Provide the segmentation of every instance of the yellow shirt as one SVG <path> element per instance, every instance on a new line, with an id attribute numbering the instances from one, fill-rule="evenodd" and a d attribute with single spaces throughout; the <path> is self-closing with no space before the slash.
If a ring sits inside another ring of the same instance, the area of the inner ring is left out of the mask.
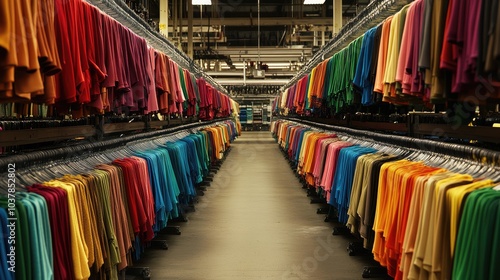
<path id="1" fill-rule="evenodd" d="M 71 176 L 67 175 L 60 179 L 62 181 L 73 184 L 75 187 L 77 198 L 78 208 L 79 206 L 81 215 L 79 217 L 81 221 L 83 233 L 88 250 L 87 257 L 88 255 L 88 263 L 89 267 L 93 266 L 95 262 L 96 243 L 95 240 L 96 235 L 95 230 L 95 224 L 90 214 L 89 206 L 92 204 L 89 201 L 88 193 L 85 189 L 86 187 L 82 181 L 78 180 L 80 176 Z"/>
<path id="2" fill-rule="evenodd" d="M 408 279 L 419 279 L 426 276 L 425 272 L 426 271 L 422 269 L 425 252 L 425 248 L 427 236 L 429 232 L 430 225 L 429 225 L 431 210 L 432 199 L 436 183 L 439 181 L 457 175 L 453 173 L 446 172 L 441 174 L 435 175 L 430 178 L 429 179 L 424 187 L 421 206 L 418 226 L 416 239 L 415 240 L 414 251 L 411 262 L 411 266 L 408 272 Z"/>
<path id="3" fill-rule="evenodd" d="M 73 184 L 57 180 L 53 180 L 43 184 L 47 186 L 61 188 L 67 192 L 68 200 L 68 209 L 72 247 L 72 258 L 74 267 L 75 279 L 86 279 L 90 277 L 90 270 L 88 264 L 88 249 L 83 236 L 83 225 L 81 219 L 82 213 L 78 202 L 79 200 L 76 188 Z"/>
<path id="4" fill-rule="evenodd" d="M 451 257 L 453 258 L 456 239 L 458 232 L 458 228 L 462 210 L 462 203 L 466 195 L 475 190 L 490 187 L 494 185 L 494 182 L 491 180 L 481 180 L 473 183 L 462 186 L 457 187 L 450 190 L 446 193 L 447 212 L 450 213 L 450 252 Z"/>
<path id="5" fill-rule="evenodd" d="M 400 33 L 402 17 L 408 7 L 409 6 L 405 6 L 402 10 L 395 15 L 392 20 L 390 30 L 388 47 L 387 56 L 387 62 L 385 71 L 384 76 L 384 97 L 389 96 L 390 90 L 390 85 L 396 82 L 397 65 L 399 57 L 399 53 L 401 41 L 401 31 Z"/>
<path id="6" fill-rule="evenodd" d="M 310 74 L 308 88 L 307 87 L 306 97 L 308 101 L 309 106 L 311 106 L 312 99 L 314 88 L 314 80 L 316 76 L 317 67 L 314 67 Z"/>

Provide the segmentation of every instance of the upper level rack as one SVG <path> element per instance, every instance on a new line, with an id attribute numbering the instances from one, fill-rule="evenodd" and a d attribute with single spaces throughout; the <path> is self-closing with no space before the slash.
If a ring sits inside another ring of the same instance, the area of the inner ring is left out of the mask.
<path id="1" fill-rule="evenodd" d="M 290 81 L 281 88 L 282 91 L 294 84 L 307 73 L 311 72 L 314 67 L 346 46 L 352 41 L 363 34 L 368 30 L 384 21 L 389 16 L 393 15 L 407 4 L 411 2 L 411 0 L 383 0 L 381 1 L 373 1 L 362 11 L 358 15 L 343 26 L 341 30 L 316 53 L 301 69 Z"/>
<path id="2" fill-rule="evenodd" d="M 139 36 L 143 37 L 148 43 L 151 46 L 157 50 L 163 52 L 168 55 L 177 63 L 181 66 L 187 69 L 198 77 L 202 77 L 215 88 L 221 92 L 227 94 L 227 90 L 218 83 L 210 76 L 203 71 L 200 66 L 191 59 L 183 52 L 177 48 L 163 36 L 152 28 L 149 24 L 126 5 L 126 3 L 120 0 L 85 0 L 94 5 L 107 14 L 131 30 Z"/>

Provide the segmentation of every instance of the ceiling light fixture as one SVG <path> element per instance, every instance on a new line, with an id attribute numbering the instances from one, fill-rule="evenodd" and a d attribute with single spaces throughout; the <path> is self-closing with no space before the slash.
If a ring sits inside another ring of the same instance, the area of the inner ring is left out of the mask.
<path id="1" fill-rule="evenodd" d="M 192 0 L 192 5 L 212 5 L 212 4 L 211 0 Z"/>
<path id="2" fill-rule="evenodd" d="M 325 0 L 304 0 L 304 5 L 319 5 L 324 4 Z"/>

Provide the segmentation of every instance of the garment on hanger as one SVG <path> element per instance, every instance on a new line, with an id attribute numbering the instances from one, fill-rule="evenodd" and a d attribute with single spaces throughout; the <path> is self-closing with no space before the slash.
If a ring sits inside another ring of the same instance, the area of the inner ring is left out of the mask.
<path id="1" fill-rule="evenodd" d="M 489 188 L 473 191 L 467 198 L 463 207 L 463 217 L 460 223 L 455 251 L 452 275 L 453 279 L 475 278 L 490 279 L 496 279 L 500 274 L 500 270 L 498 266 L 499 257 L 498 246 L 499 222 L 500 218 L 499 214 L 500 208 L 499 209 L 500 192 Z"/>
<path id="2" fill-rule="evenodd" d="M 331 194 L 328 203 L 335 206 L 338 210 L 339 221 L 344 224 L 347 223 L 348 218 L 347 214 L 350 201 L 350 196 L 355 170 L 357 159 L 361 155 L 374 153 L 377 150 L 371 148 L 356 146 L 342 148 L 338 155 L 334 178 L 331 187 L 330 192 Z"/>
<path id="3" fill-rule="evenodd" d="M 361 103 L 364 105 L 369 105 L 373 104 L 373 84 L 370 78 L 371 57 L 372 57 L 374 48 L 373 46 L 376 32 L 379 27 L 375 27 L 367 31 L 363 39 L 363 43 L 361 47 L 359 58 L 356 67 L 356 73 L 353 80 L 353 84 L 361 93 Z"/>

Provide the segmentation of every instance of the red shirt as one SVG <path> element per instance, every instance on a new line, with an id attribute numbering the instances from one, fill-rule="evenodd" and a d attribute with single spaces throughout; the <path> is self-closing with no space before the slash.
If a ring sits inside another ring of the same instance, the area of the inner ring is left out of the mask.
<path id="1" fill-rule="evenodd" d="M 67 6 L 64 1 L 55 1 L 55 14 L 57 15 L 55 18 L 56 38 L 62 70 L 60 74 L 56 76 L 56 101 L 67 103 L 71 103 L 76 102 L 76 86 L 77 80 L 74 72 L 76 67 L 73 60 L 75 56 L 72 49 L 71 38 L 68 34 L 74 33 L 67 19 Z"/>
<path id="2" fill-rule="evenodd" d="M 128 210 L 134 234 L 134 235 L 138 235 L 141 231 L 141 225 L 146 219 L 143 203 L 140 197 L 138 189 L 137 181 L 135 177 L 134 166 L 131 162 L 126 159 L 121 160 L 115 160 L 113 163 L 121 167 L 123 171 L 125 187 L 127 198 L 128 206 Z"/>
<path id="3" fill-rule="evenodd" d="M 105 67 L 107 71 L 107 76 L 104 80 L 101 85 L 104 87 L 115 87 L 118 80 L 118 73 L 117 66 L 122 63 L 118 60 L 122 57 L 116 53 L 121 52 L 121 50 L 115 35 L 114 28 L 115 21 L 109 17 L 101 13 L 100 17 L 102 22 L 102 29 L 103 33 L 101 37 L 106 38 L 106 45 L 107 47 L 103 49 L 104 63 Z"/>
<path id="4" fill-rule="evenodd" d="M 73 262 L 68 256 L 72 256 L 71 249 L 71 238 L 69 225 L 68 206 L 68 200 L 66 192 L 63 190 L 58 188 L 44 187 L 46 186 L 36 184 L 27 188 L 29 192 L 36 193 L 44 197 L 47 203 L 47 207 L 50 221 L 51 232 L 52 238 L 54 270 L 54 279 L 75 279 L 75 275 L 73 269 Z"/>

